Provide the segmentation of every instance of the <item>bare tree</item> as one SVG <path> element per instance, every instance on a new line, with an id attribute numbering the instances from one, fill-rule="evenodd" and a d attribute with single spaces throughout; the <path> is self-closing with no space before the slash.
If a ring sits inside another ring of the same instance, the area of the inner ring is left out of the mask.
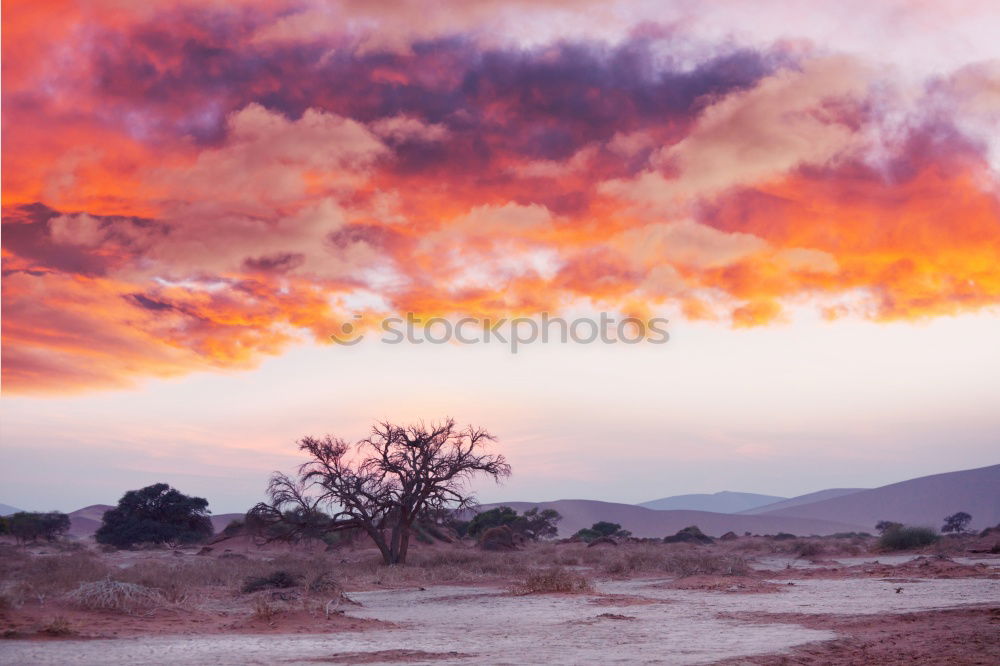
<path id="1" fill-rule="evenodd" d="M 475 498 L 466 492 L 466 484 L 476 473 L 484 473 L 498 481 L 510 474 L 510 466 L 502 455 L 485 453 L 484 448 L 495 438 L 485 430 L 470 426 L 460 429 L 450 417 L 439 424 L 402 426 L 381 422 L 372 427 L 371 436 L 352 445 L 341 439 L 328 436 L 322 438 L 306 437 L 299 441 L 299 448 L 308 453 L 311 459 L 300 467 L 296 479 L 281 473 L 273 474 L 268 487 L 269 503 L 260 503 L 251 510 L 247 517 L 259 524 L 281 527 L 285 535 L 314 533 L 319 527 L 326 532 L 359 528 L 370 536 L 380 551 L 386 564 L 405 563 L 412 524 L 421 516 L 444 509 L 458 510 L 474 506 Z"/>

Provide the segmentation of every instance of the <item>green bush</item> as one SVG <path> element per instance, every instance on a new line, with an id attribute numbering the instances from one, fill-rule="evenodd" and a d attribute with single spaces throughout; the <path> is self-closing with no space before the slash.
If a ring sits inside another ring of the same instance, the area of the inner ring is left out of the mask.
<path id="1" fill-rule="evenodd" d="M 905 550 L 923 547 L 935 543 L 940 537 L 933 529 L 925 527 L 900 526 L 887 529 L 880 538 L 878 544 L 882 548 L 888 550 Z"/>
<path id="2" fill-rule="evenodd" d="M 6 522 L 7 529 L 20 542 L 36 541 L 42 539 L 49 541 L 53 541 L 67 533 L 71 525 L 69 516 L 59 512 L 18 512 L 7 517 Z"/>
<path id="3" fill-rule="evenodd" d="M 627 537 L 631 534 L 629 531 L 621 529 L 621 524 L 613 523 L 606 521 L 600 521 L 595 523 L 589 528 L 583 528 L 577 531 L 573 536 L 586 542 L 590 542 L 603 537 L 614 537 L 623 538 Z"/>
<path id="4" fill-rule="evenodd" d="M 164 483 L 159 483 L 141 489 L 127 492 L 120 500 L 116 508 L 105 512 L 101 527 L 94 533 L 97 543 L 123 548 L 127 548 L 140 543 L 195 543 L 212 536 L 213 530 L 207 511 L 208 501 L 202 498 L 186 496 Z"/>

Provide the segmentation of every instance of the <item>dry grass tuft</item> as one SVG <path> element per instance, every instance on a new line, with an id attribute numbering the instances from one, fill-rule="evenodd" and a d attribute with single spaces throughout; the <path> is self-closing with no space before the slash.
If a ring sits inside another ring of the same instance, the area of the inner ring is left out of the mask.
<path id="1" fill-rule="evenodd" d="M 81 584 L 77 589 L 68 595 L 69 601 L 80 608 L 87 610 L 98 610 L 116 612 L 131 615 L 149 615 L 164 604 L 165 600 L 159 591 L 140 585 L 106 579 L 98 582 Z"/>
<path id="2" fill-rule="evenodd" d="M 262 595 L 255 598 L 253 612 L 253 619 L 260 620 L 271 623 L 275 617 L 280 612 L 277 606 L 270 603 L 266 597 Z"/>
<path id="3" fill-rule="evenodd" d="M 72 635 L 76 633 L 70 626 L 68 621 L 65 618 L 57 616 L 51 620 L 48 624 L 39 629 L 38 633 L 54 637 L 63 637 Z"/>
<path id="4" fill-rule="evenodd" d="M 531 573 L 521 582 L 510 587 L 510 593 L 520 596 L 532 594 L 559 593 L 587 593 L 593 591 L 593 584 L 588 578 L 578 573 L 566 570 L 560 567 L 556 567 Z"/>

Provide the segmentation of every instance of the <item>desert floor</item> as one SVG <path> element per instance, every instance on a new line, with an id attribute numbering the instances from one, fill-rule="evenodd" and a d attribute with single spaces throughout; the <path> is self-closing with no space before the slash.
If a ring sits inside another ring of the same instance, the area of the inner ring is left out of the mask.
<path id="1" fill-rule="evenodd" d="M 154 550 L 101 553 L 90 547 L 3 547 L 0 610 L 0 662 L 14 664 L 492 663 L 849 664 L 1000 664 L 1000 556 L 968 553 L 970 543 L 954 540 L 920 552 L 890 554 L 874 552 L 872 540 L 814 539 L 786 542 L 750 537 L 708 546 L 625 543 L 588 548 L 582 544 L 534 544 L 515 552 L 482 552 L 469 542 L 418 547 L 407 566 L 382 568 L 371 549 L 259 548 L 238 539 L 215 543 L 211 552 Z M 102 610 L 73 593 L 80 583 L 118 581 L 152 593 L 132 604 L 120 599 Z M 243 593 L 245 581 L 279 570 L 291 573 L 296 585 Z"/>

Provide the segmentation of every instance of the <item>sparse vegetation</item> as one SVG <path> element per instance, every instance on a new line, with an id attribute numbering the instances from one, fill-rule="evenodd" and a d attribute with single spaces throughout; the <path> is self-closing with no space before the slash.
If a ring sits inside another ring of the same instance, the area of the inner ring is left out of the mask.
<path id="1" fill-rule="evenodd" d="M 593 585 L 590 579 L 578 573 L 559 567 L 554 567 L 545 570 L 529 573 L 524 580 L 513 585 L 510 589 L 511 593 L 519 596 L 533 594 L 556 593 L 585 593 L 593 591 Z"/>
<path id="2" fill-rule="evenodd" d="M 64 637 L 72 635 L 76 633 L 71 627 L 68 621 L 64 617 L 58 616 L 52 619 L 38 631 L 38 633 L 53 637 Z"/>

